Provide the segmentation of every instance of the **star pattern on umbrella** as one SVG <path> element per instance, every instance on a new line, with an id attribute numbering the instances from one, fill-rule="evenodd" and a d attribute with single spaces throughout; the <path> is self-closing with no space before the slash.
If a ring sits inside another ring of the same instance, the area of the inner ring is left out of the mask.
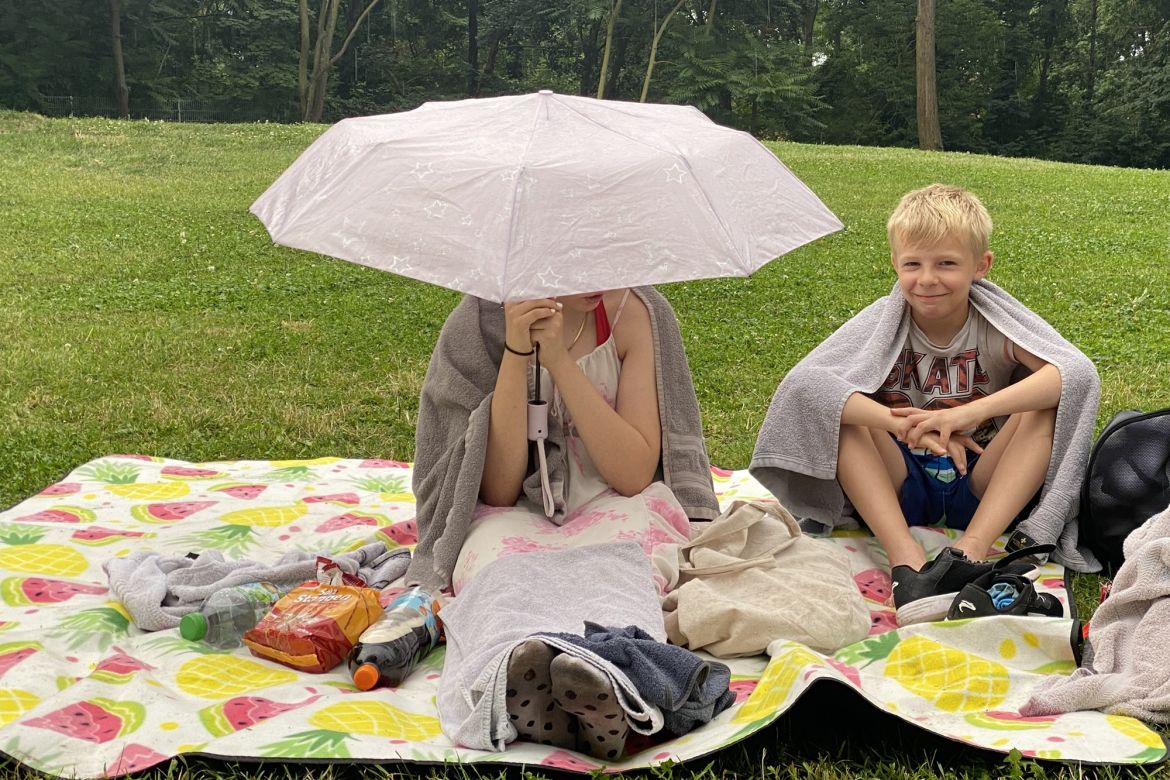
<path id="1" fill-rule="evenodd" d="M 438 200 L 434 200 L 431 204 L 424 208 L 424 212 L 430 217 L 436 219 L 443 219 L 449 206 L 445 202 Z"/>
<path id="2" fill-rule="evenodd" d="M 410 173 L 421 181 L 434 172 L 432 163 L 428 162 L 417 162 Z"/>
<path id="3" fill-rule="evenodd" d="M 667 182 L 681 183 L 685 175 L 689 172 L 686 170 L 676 162 L 673 166 L 664 170 Z"/>
<path id="4" fill-rule="evenodd" d="M 546 287 L 555 289 L 559 282 L 564 278 L 562 275 L 558 274 L 550 267 L 543 272 L 537 275 L 542 285 Z"/>

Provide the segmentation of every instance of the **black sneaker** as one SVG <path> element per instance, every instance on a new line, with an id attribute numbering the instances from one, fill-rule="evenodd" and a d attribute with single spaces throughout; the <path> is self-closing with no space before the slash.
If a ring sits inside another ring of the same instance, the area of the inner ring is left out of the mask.
<path id="1" fill-rule="evenodd" d="M 966 584 L 995 572 L 1008 572 L 1022 576 L 1039 573 L 1036 564 L 1037 556 L 1055 549 L 1053 545 L 1041 545 L 1015 551 L 995 561 L 972 561 L 956 548 L 947 547 L 917 571 L 908 566 L 897 566 L 892 569 L 892 588 L 897 621 L 900 626 L 944 619 L 958 593 Z"/>
<path id="2" fill-rule="evenodd" d="M 1064 613 L 1063 606 L 1052 594 L 1037 592 L 1032 581 L 1021 575 L 994 571 L 976 581 L 966 584 L 955 597 L 946 615 L 946 620 L 956 620 L 994 615 L 1013 615 L 1017 616 L 1034 615 L 1062 617 Z"/>

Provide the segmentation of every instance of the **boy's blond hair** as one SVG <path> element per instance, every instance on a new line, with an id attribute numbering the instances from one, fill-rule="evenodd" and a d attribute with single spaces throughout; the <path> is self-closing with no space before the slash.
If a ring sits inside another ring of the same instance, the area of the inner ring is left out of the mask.
<path id="1" fill-rule="evenodd" d="M 974 194 L 954 185 L 932 184 L 926 187 L 912 191 L 903 196 L 887 223 L 888 237 L 892 251 L 898 243 L 934 244 L 950 236 L 956 236 L 967 242 L 977 257 L 988 251 L 992 225 L 990 215 L 980 200 Z"/>

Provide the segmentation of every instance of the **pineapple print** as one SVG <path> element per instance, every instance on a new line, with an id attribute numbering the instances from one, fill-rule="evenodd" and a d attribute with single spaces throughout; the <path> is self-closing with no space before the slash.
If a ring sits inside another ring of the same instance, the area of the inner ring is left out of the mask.
<path id="1" fill-rule="evenodd" d="M 308 505 L 300 501 L 292 505 L 267 507 L 238 510 L 224 514 L 220 519 L 225 524 L 242 526 L 259 527 L 280 527 L 291 523 L 308 513 Z"/>
<path id="2" fill-rule="evenodd" d="M 1004 666 L 968 652 L 947 646 L 922 636 L 915 635 L 902 640 L 888 655 L 883 674 L 893 679 L 910 692 L 932 702 L 938 708 L 947 712 L 969 712 L 995 709 L 1006 697 L 1010 685 L 1009 672 Z"/>
<path id="3" fill-rule="evenodd" d="M 1157 761 L 1165 757 L 1167 750 L 1166 744 L 1161 736 L 1136 719 L 1128 716 L 1114 715 L 1105 715 L 1106 722 L 1122 735 L 1129 737 L 1144 746 L 1144 750 L 1127 757 L 1131 761 L 1144 763 Z"/>
<path id="4" fill-rule="evenodd" d="M 258 663 L 236 655 L 217 653 L 210 653 L 184 662 L 176 674 L 176 682 L 180 689 L 189 694 L 208 699 L 224 699 L 262 689 L 295 682 L 298 676 L 295 672 Z"/>
<path id="5" fill-rule="evenodd" d="M 106 483 L 106 490 L 114 495 L 136 501 L 162 501 L 175 499 L 187 495 L 191 490 L 187 484 L 180 482 L 137 483 L 140 469 L 134 465 L 106 462 L 99 462 L 81 471 L 81 476 Z"/>
<path id="6" fill-rule="evenodd" d="M 216 549 L 224 552 L 232 557 L 238 557 L 245 553 L 256 543 L 255 534 L 252 528 L 246 525 L 225 525 L 213 529 L 205 530 L 190 534 L 182 538 L 181 542 L 191 549 L 198 550 Z"/>
<path id="7" fill-rule="evenodd" d="M 0 524 L 0 542 L 9 546 L 0 550 L 0 568 L 19 573 L 54 575 L 65 577 L 77 577 L 89 568 L 89 562 L 73 548 L 58 544 L 36 544 L 47 532 L 42 528 L 9 524 Z"/>
<path id="8" fill-rule="evenodd" d="M 11 722 L 16 720 L 38 705 L 40 701 L 35 695 L 27 691 L 13 688 L 1 688 L 0 693 L 0 726 L 4 726 Z"/>
<path id="9" fill-rule="evenodd" d="M 772 658 L 754 691 L 733 719 L 733 723 L 749 723 L 766 718 L 774 717 L 783 703 L 787 701 L 801 671 L 808 667 L 822 665 L 824 660 L 821 656 L 797 643 L 790 643 L 789 647 Z"/>
<path id="10" fill-rule="evenodd" d="M 102 607 L 80 611 L 62 618 L 56 627 L 48 632 L 50 636 L 64 639 L 67 647 L 72 650 L 85 646 L 93 646 L 103 652 L 107 650 L 120 638 L 127 636 L 129 632 L 130 621 L 128 613 L 120 603 L 111 601 Z"/>
<path id="11" fill-rule="evenodd" d="M 324 707 L 313 714 L 309 719 L 310 724 L 329 731 L 419 742 L 434 738 L 440 734 L 439 720 L 434 717 L 407 712 L 382 701 L 368 700 L 342 702 Z"/>
<path id="12" fill-rule="evenodd" d="M 402 478 L 390 476 L 368 476 L 351 480 L 352 484 L 360 490 L 379 494 L 379 498 L 384 501 L 400 503 L 415 503 L 415 496 L 408 491 Z"/>
<path id="13" fill-rule="evenodd" d="M 265 757 L 288 758 L 313 758 L 342 759 L 351 757 L 345 743 L 351 737 L 346 733 L 327 730 L 311 730 L 297 733 L 276 742 L 260 746 L 258 754 Z"/>

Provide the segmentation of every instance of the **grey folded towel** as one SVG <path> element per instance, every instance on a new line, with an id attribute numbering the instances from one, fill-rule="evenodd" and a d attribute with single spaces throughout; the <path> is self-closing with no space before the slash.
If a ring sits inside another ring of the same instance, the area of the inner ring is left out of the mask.
<path id="1" fill-rule="evenodd" d="M 248 560 L 226 561 L 220 551 L 201 552 L 196 558 L 145 551 L 106 561 L 103 566 L 108 578 L 111 592 L 126 608 L 133 623 L 142 630 L 153 631 L 178 627 L 181 617 L 200 609 L 205 599 L 220 589 L 250 582 L 263 581 L 279 586 L 293 586 L 316 577 L 316 554 L 299 550 L 289 551 L 274 566 Z M 404 548 L 387 548 L 384 542 L 373 542 L 349 553 L 328 556 L 345 572 L 359 576 L 368 583 L 390 583 L 404 574 L 410 560 L 410 551 Z"/>
<path id="2" fill-rule="evenodd" d="M 792 368 L 777 389 L 759 433 L 749 471 L 796 516 L 813 520 L 829 528 L 845 525 L 845 498 L 836 478 L 839 427 L 843 408 L 852 392 L 872 393 L 881 386 L 904 343 L 909 321 L 904 297 L 896 284 L 890 294 L 874 302 L 839 328 Z M 996 285 L 982 279 L 971 287 L 970 303 L 1008 339 L 1059 369 L 1062 383 L 1051 459 L 1038 504 L 1018 528 L 1040 544 L 1057 544 L 1053 558 L 1075 571 L 1094 572 L 1101 568 L 1092 553 L 1078 545 L 1077 509 L 1095 423 L 1100 381 L 1093 363 L 1040 317 Z"/>
<path id="3" fill-rule="evenodd" d="M 1077 710 L 1101 710 L 1111 714 L 1128 715 L 1152 722 L 1170 723 L 1170 511 L 1169 507 L 1132 532 L 1123 544 L 1125 560 L 1114 579 L 1110 594 L 1093 615 L 1082 666 L 1067 677 L 1054 677 L 1043 680 L 1021 711 L 1024 716 L 1047 715 Z"/>
<path id="4" fill-rule="evenodd" d="M 447 648 L 436 701 L 443 732 L 457 744 L 481 750 L 501 750 L 518 735 L 506 712 L 507 663 L 515 647 L 539 631 L 580 632 L 586 621 L 641 626 L 650 636 L 665 642 L 665 630 L 651 566 L 639 543 L 624 541 L 549 552 L 534 552 L 505 556 L 487 565 L 443 611 Z M 608 676 L 632 729 L 649 734 L 662 728 L 662 712 L 646 701 L 623 672 L 590 650 L 542 636 L 548 643 L 582 658 Z"/>
<path id="5" fill-rule="evenodd" d="M 429 364 L 420 399 L 413 477 L 419 540 L 407 577 L 408 583 L 440 588 L 448 586 L 478 498 L 486 450 L 491 401 L 504 347 L 504 317 L 501 305 L 468 296 L 454 309 L 444 325 Z M 698 405 L 677 321 L 668 301 L 652 287 L 632 288 L 649 310 L 655 346 L 657 393 L 662 435 L 661 459 L 662 481 L 672 489 L 689 518 L 712 519 L 720 513 L 710 474 Z M 558 416 L 549 415 L 546 448 L 550 484 L 556 508 L 553 523 L 564 521 L 564 436 Z M 534 469 L 523 483 L 524 494 L 537 505 L 543 505 L 539 474 Z"/>

